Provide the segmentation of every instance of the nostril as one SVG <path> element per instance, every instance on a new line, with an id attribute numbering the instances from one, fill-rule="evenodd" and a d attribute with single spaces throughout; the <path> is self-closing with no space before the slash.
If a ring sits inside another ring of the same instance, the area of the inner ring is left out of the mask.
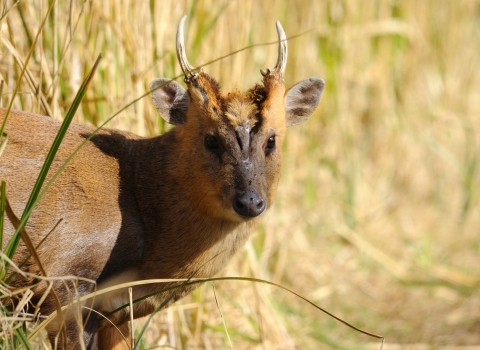
<path id="1" fill-rule="evenodd" d="M 262 200 L 261 200 L 257 203 L 256 208 L 259 210 L 263 209 L 263 208 L 265 204 L 266 203 Z"/>
<path id="2" fill-rule="evenodd" d="M 240 210 L 244 209 L 244 206 L 239 199 L 236 199 L 234 203 L 234 207 L 237 211 L 237 209 Z"/>

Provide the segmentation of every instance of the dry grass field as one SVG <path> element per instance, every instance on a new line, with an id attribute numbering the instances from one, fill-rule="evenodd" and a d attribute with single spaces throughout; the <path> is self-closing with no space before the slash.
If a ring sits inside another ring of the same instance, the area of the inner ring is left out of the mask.
<path id="1" fill-rule="evenodd" d="M 155 77 L 179 78 L 181 71 L 176 61 L 175 42 L 176 27 L 182 15 L 188 14 L 186 47 L 190 62 L 218 79 L 225 90 L 246 89 L 261 80 L 259 69 L 275 65 L 277 45 L 258 45 L 276 42 L 275 20 L 280 20 L 290 40 L 286 82 L 288 86 L 313 75 L 326 79 L 327 86 L 319 108 L 307 124 L 290 129 L 285 146 L 283 173 L 275 206 L 262 219 L 247 245 L 220 275 L 260 278 L 287 287 L 356 327 L 385 337 L 385 349 L 480 349 L 480 0 L 435 1 L 431 0 L 333 0 L 309 1 L 151 0 L 57 1 L 33 51 L 14 103 L 15 108 L 46 114 L 61 119 L 99 53 L 104 57 L 75 118 L 79 122 L 99 125 L 123 107 L 148 92 L 148 85 Z M 248 281 L 224 281 L 205 284 L 188 297 L 153 317 L 139 348 L 210 349 L 380 349 L 380 341 L 345 326 L 299 298 L 278 288 Z M 4 106 L 11 100 L 21 69 L 51 1 L 18 1 L 5 0 L 0 3 L 0 79 L 5 81 L 0 102 Z M 159 135 L 168 127 L 157 114 L 147 94 L 110 121 L 106 127 L 129 130 L 147 136 Z M 31 340 L 34 348 L 47 348 L 41 337 Z M 144 321 L 134 323 L 139 330 Z"/>

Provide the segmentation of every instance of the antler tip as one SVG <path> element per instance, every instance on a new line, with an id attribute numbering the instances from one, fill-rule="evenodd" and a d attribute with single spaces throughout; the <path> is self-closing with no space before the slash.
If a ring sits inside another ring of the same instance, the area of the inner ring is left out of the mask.
<path id="1" fill-rule="evenodd" d="M 179 25 L 178 25 L 176 41 L 177 41 L 176 47 L 177 51 L 177 57 L 182 70 L 184 72 L 186 79 L 193 74 L 194 67 L 189 63 L 185 53 L 184 32 L 184 23 L 187 17 L 185 14 L 181 19 Z"/>
<path id="2" fill-rule="evenodd" d="M 278 50 L 278 56 L 277 63 L 274 68 L 273 71 L 278 72 L 282 78 L 286 67 L 287 57 L 288 53 L 287 38 L 284 30 L 280 23 L 280 21 L 276 21 L 276 25 L 278 36 L 279 43 Z"/>
<path id="3" fill-rule="evenodd" d="M 280 40 L 286 40 L 286 35 L 280 22 L 280 21 L 277 20 L 276 23 L 277 32 Z"/>

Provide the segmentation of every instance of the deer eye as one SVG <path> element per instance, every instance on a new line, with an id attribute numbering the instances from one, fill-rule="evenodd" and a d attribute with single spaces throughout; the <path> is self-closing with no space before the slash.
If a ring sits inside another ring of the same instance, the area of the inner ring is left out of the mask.
<path id="1" fill-rule="evenodd" d="M 265 154 L 267 155 L 273 152 L 275 148 L 275 135 L 272 135 L 267 141 L 265 148 Z"/>
<path id="2" fill-rule="evenodd" d="M 216 137 L 212 135 L 206 135 L 205 138 L 205 145 L 206 149 L 213 151 L 217 151 L 220 149 L 220 145 L 218 140 L 217 137 Z"/>
<path id="3" fill-rule="evenodd" d="M 274 135 L 270 137 L 267 142 L 267 148 L 272 149 L 275 147 L 275 135 Z"/>

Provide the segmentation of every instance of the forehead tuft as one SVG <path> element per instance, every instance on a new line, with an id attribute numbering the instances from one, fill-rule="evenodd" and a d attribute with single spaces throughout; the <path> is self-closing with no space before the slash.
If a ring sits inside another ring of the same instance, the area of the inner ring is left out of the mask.
<path id="1" fill-rule="evenodd" d="M 253 88 L 244 93 L 234 92 L 227 95 L 226 113 L 225 114 L 229 122 L 233 127 L 244 126 L 250 126 L 251 129 L 256 123 L 260 122 L 262 103 L 267 99 L 267 92 L 263 86 L 255 85 Z"/>
<path id="2" fill-rule="evenodd" d="M 248 98 L 253 102 L 259 106 L 266 100 L 267 96 L 267 92 L 265 88 L 265 87 L 256 84 L 254 87 L 247 92 Z"/>
<path id="3" fill-rule="evenodd" d="M 229 94 L 226 105 L 225 115 L 228 121 L 233 127 L 250 125 L 251 128 L 257 123 L 258 119 L 259 112 L 257 104 L 256 104 L 245 95 L 237 94 Z"/>

